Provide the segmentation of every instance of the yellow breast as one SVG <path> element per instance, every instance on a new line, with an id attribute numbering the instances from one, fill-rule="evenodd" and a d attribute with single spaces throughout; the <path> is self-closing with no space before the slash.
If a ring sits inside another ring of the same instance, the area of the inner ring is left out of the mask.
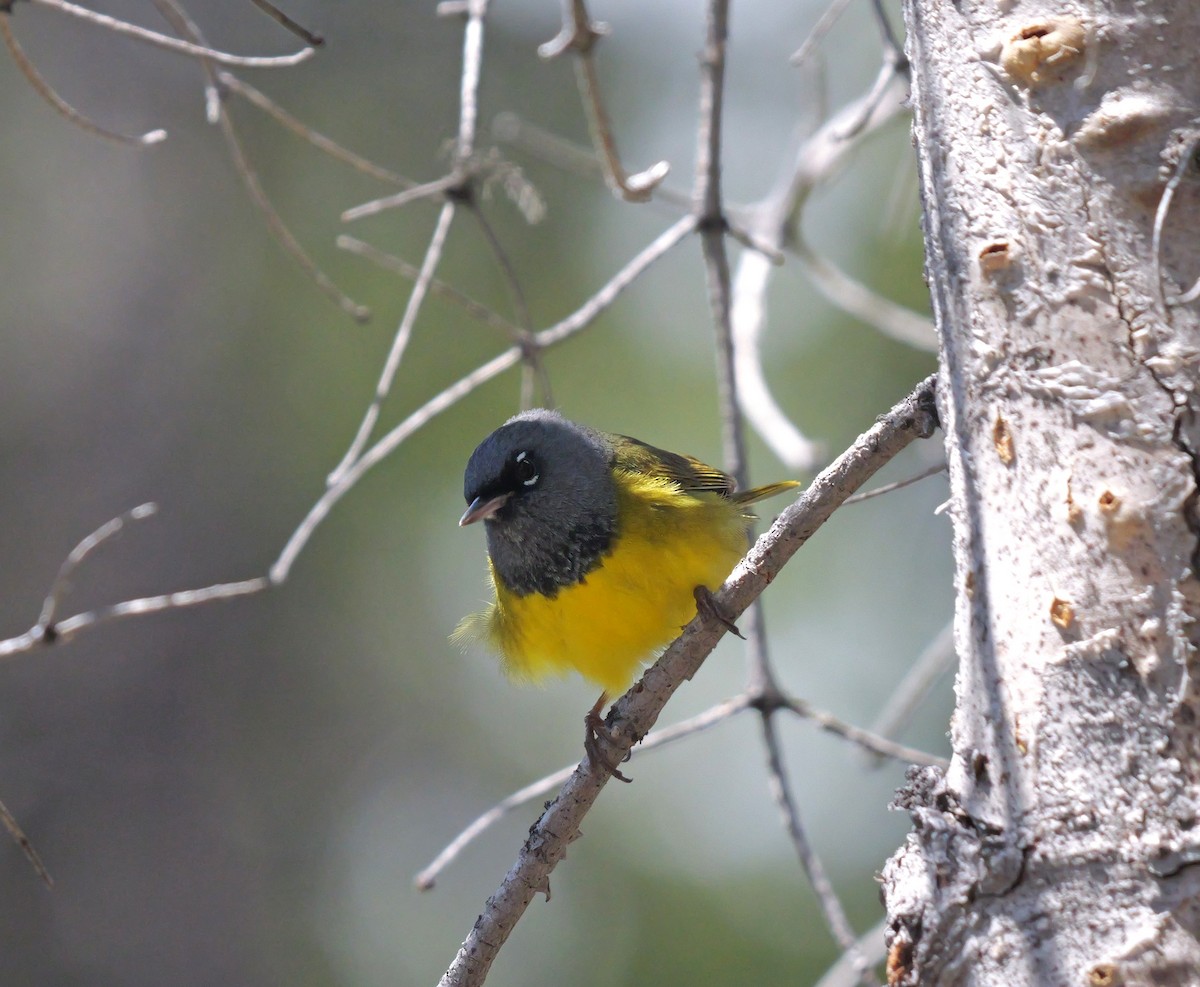
<path id="1" fill-rule="evenodd" d="M 640 664 L 676 637 L 696 611 L 693 590 L 700 585 L 716 589 L 745 552 L 748 520 L 738 505 L 716 494 L 685 494 L 672 483 L 618 470 L 618 527 L 611 550 L 583 581 L 548 597 L 535 593 L 518 596 L 507 590 L 493 574 L 496 600 L 487 610 L 464 622 L 456 634 L 480 638 L 501 655 L 505 670 L 516 678 L 534 679 L 574 670 L 615 696 L 629 687 Z"/>

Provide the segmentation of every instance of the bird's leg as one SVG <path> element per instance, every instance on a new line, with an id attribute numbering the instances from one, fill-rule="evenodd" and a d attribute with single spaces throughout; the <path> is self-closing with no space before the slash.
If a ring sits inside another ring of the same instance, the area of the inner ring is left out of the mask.
<path id="1" fill-rule="evenodd" d="M 706 586 L 698 585 L 693 591 L 698 613 L 706 619 L 712 620 L 721 624 L 729 631 L 741 639 L 746 640 L 736 625 L 722 610 L 711 591 Z"/>
<path id="2" fill-rule="evenodd" d="M 593 768 L 603 768 L 618 780 L 628 783 L 633 780 L 624 775 L 617 766 L 612 764 L 601 754 L 598 744 L 601 737 L 611 743 L 615 741 L 600 714 L 609 699 L 607 692 L 602 692 L 595 704 L 585 716 L 585 733 L 584 746 L 589 762 Z M 628 759 L 629 753 L 624 758 Z"/>

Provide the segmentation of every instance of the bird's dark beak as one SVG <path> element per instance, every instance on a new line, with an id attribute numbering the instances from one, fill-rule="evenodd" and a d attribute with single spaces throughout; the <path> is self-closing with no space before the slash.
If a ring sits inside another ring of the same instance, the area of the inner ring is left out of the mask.
<path id="1" fill-rule="evenodd" d="M 474 499 L 460 519 L 459 526 L 465 526 L 481 520 L 485 520 L 495 515 L 511 497 L 511 491 L 494 497 L 488 498 L 481 496 Z"/>

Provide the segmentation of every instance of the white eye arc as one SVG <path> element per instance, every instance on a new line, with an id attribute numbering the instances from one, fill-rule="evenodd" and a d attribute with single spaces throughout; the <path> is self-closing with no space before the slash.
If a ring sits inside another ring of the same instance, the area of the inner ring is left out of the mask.
<path id="1" fill-rule="evenodd" d="M 533 461 L 527 458 L 527 453 L 524 451 L 520 451 L 515 458 L 517 476 L 525 487 L 533 487 L 538 481 L 541 475 L 536 472 L 536 467 Z"/>

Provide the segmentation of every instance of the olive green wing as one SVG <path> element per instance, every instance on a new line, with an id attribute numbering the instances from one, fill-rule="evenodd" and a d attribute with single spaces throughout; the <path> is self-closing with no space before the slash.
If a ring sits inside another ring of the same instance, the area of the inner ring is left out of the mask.
<path id="1" fill-rule="evenodd" d="M 663 450 L 631 437 L 622 435 L 610 435 L 616 459 L 615 465 L 621 469 L 655 478 L 669 480 L 688 493 L 708 492 L 730 497 L 737 485 L 731 476 L 692 457 Z"/>

